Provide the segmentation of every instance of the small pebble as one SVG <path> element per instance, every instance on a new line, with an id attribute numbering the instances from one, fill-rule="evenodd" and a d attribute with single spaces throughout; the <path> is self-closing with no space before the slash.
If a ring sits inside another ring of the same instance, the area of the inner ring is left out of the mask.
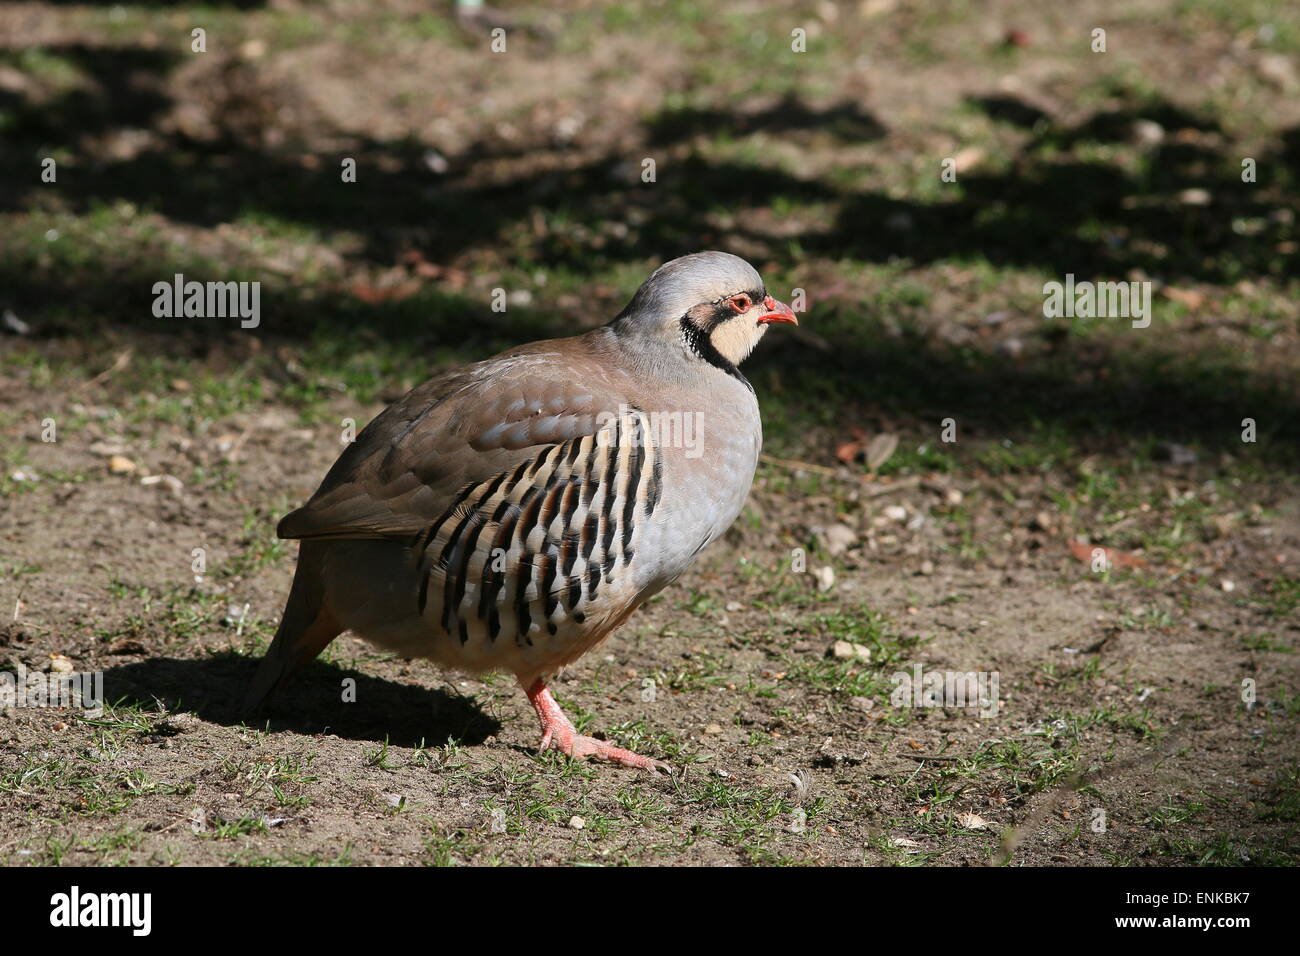
<path id="1" fill-rule="evenodd" d="M 857 543 L 857 534 L 853 529 L 842 523 L 835 523 L 826 528 L 823 534 L 825 540 L 828 553 L 833 557 L 840 555 Z"/>
<path id="2" fill-rule="evenodd" d="M 1159 144 L 1165 137 L 1165 130 L 1159 123 L 1146 119 L 1138 119 L 1133 122 L 1130 129 L 1131 140 L 1139 145 L 1150 146 Z"/>
<path id="3" fill-rule="evenodd" d="M 831 647 L 829 656 L 841 660 L 856 660 L 869 661 L 871 657 L 871 649 L 865 646 L 842 640 L 838 640 Z"/>

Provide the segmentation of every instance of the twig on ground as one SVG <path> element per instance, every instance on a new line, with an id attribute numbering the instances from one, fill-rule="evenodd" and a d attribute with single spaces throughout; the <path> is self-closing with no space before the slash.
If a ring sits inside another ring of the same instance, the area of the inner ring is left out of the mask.
<path id="1" fill-rule="evenodd" d="M 776 465 L 794 470 L 804 470 L 843 481 L 861 484 L 870 484 L 869 476 L 855 476 L 834 468 L 798 460 L 778 458 L 760 453 L 760 460 L 766 463 Z M 868 497 L 876 497 L 915 487 L 922 483 L 921 477 L 909 477 L 887 484 L 872 485 L 862 492 Z"/>
<path id="2" fill-rule="evenodd" d="M 134 348 L 128 347 L 118 354 L 111 366 L 74 389 L 74 394 L 79 394 L 96 386 L 127 366 L 133 356 Z"/>

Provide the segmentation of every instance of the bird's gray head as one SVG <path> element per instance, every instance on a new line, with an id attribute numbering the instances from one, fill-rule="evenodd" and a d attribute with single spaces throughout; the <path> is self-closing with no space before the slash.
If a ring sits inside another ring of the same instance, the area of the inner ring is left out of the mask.
<path id="1" fill-rule="evenodd" d="M 771 323 L 798 323 L 791 309 L 769 296 L 757 271 L 747 261 L 725 252 L 705 251 L 666 262 L 647 279 L 612 324 L 617 332 L 649 338 L 683 348 L 691 359 L 706 362 L 731 373 L 748 356 Z"/>

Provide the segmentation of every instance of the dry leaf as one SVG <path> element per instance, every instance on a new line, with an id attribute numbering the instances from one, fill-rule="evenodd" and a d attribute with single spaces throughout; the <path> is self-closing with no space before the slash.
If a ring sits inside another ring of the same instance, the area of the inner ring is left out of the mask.
<path id="1" fill-rule="evenodd" d="M 881 433 L 873 438 L 866 449 L 866 459 L 867 467 L 870 472 L 875 472 L 893 455 L 898 445 L 898 436 L 891 433 Z"/>
<path id="2" fill-rule="evenodd" d="M 412 280 L 385 287 L 380 287 L 361 282 L 356 283 L 351 286 L 350 291 L 355 298 L 367 304 L 378 304 L 390 302 L 397 302 L 411 297 L 418 293 L 421 287 L 418 281 Z"/>
<path id="3" fill-rule="evenodd" d="M 1205 294 L 1195 290 L 1188 290 L 1167 286 L 1162 291 L 1165 296 L 1171 300 L 1186 307 L 1192 311 L 1198 310 L 1205 301 Z"/>
<path id="4" fill-rule="evenodd" d="M 953 156 L 955 170 L 960 173 L 965 172 L 981 163 L 987 154 L 981 147 L 971 146 L 961 150 Z"/>
<path id="5" fill-rule="evenodd" d="M 1092 563 L 1095 550 L 1103 550 L 1108 567 L 1148 567 L 1148 562 L 1139 556 L 1109 548 L 1093 545 L 1086 542 L 1070 541 L 1069 546 L 1070 553 L 1077 559 L 1086 563 Z"/>
<path id="6" fill-rule="evenodd" d="M 837 460 L 845 464 L 851 464 L 862 454 L 867 442 L 866 435 L 862 429 L 852 428 L 850 432 L 854 439 L 838 445 L 835 453 Z"/>

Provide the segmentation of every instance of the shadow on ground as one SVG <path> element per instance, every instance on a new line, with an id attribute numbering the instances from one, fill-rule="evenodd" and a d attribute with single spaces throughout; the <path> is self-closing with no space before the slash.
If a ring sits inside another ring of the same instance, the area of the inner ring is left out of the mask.
<path id="1" fill-rule="evenodd" d="M 429 689 L 384 680 L 316 661 L 267 704 L 261 716 L 245 720 L 237 705 L 252 678 L 256 664 L 243 657 L 227 654 L 194 660 L 161 657 L 109 669 L 104 672 L 105 695 L 110 703 L 138 704 L 149 710 L 157 709 L 159 701 L 169 712 L 192 712 L 205 721 L 231 727 L 240 724 L 307 735 L 332 734 L 344 739 L 389 743 L 403 747 L 436 746 L 453 739 L 467 745 L 477 745 L 500 731 L 500 724 L 467 699 L 439 688 Z M 340 690 L 345 679 L 356 681 L 356 703 L 342 703 Z"/>

